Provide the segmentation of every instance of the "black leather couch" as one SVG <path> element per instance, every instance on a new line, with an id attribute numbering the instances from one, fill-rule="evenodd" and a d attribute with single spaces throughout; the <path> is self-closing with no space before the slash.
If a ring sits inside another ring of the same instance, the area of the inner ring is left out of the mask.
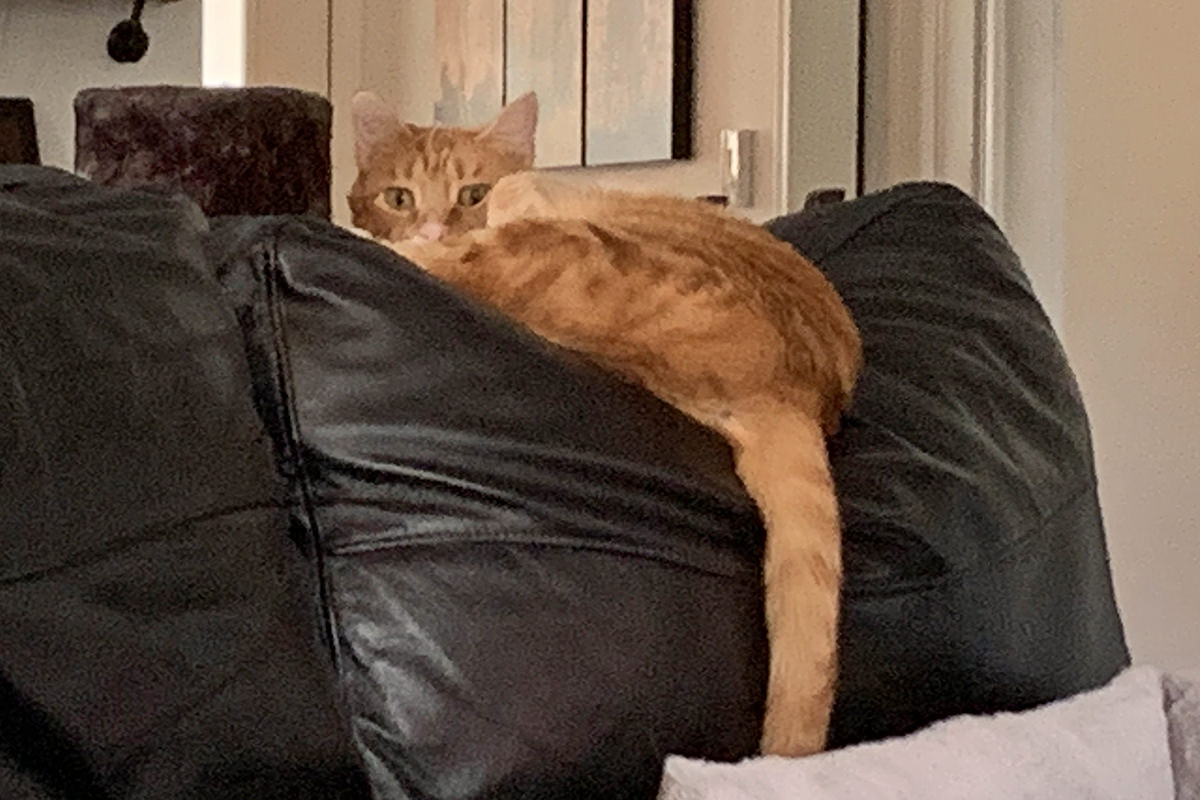
<path id="1" fill-rule="evenodd" d="M 757 567 L 762 531 L 720 441 L 653 398 L 546 344 L 450 291 L 382 248 L 318 220 L 295 217 L 207 219 L 185 199 L 97 187 L 60 171 L 0 167 L 0 798 L 500 798 L 652 797 L 667 753 L 732 760 L 754 753 L 761 714 L 765 648 Z M 951 714 L 1023 708 L 1102 684 L 1129 661 L 1111 587 L 1085 414 L 1061 348 L 1004 237 L 973 201 L 946 185 L 918 184 L 774 220 L 770 229 L 816 261 L 841 291 L 864 333 L 866 365 L 852 411 L 831 447 L 846 528 L 842 668 L 832 745 L 900 734 Z"/>

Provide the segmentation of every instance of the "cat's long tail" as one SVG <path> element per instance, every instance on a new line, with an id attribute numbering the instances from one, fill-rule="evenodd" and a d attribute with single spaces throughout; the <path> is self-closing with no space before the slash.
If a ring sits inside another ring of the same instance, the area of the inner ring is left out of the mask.
<path id="1" fill-rule="evenodd" d="M 821 422 L 782 405 L 769 410 L 733 418 L 728 433 L 735 443 L 736 467 L 742 482 L 759 507 L 767 531 L 763 567 L 766 619 L 770 651 L 768 690 L 761 748 L 764 754 L 805 755 L 824 750 L 833 701 L 837 667 L 836 641 L 841 577 L 840 520 Z"/>

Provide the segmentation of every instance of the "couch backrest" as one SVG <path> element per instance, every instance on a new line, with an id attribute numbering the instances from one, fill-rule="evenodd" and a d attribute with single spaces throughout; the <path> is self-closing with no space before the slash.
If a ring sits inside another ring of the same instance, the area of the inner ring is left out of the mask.
<path id="1" fill-rule="evenodd" d="M 168 197 L 104 189 L 60 172 L 37 168 L 0 168 L 0 795 L 72 797 L 366 797 L 367 790 L 339 708 L 329 649 L 318 635 L 319 584 L 312 563 L 290 539 L 283 487 L 262 422 L 255 412 L 241 331 L 205 260 L 201 237 L 208 223 L 190 203 Z"/>

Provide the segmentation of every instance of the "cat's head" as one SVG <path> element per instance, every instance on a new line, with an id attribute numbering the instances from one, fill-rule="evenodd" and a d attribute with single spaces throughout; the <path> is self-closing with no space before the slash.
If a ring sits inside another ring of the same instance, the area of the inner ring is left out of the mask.
<path id="1" fill-rule="evenodd" d="M 418 238 L 431 239 L 449 238 L 486 225 L 488 193 L 499 178 L 532 167 L 538 106 L 534 93 L 525 94 L 505 106 L 493 121 L 478 128 L 426 127 L 405 123 L 373 93 L 361 92 L 353 98 L 353 115 L 358 176 L 348 196 L 354 225 L 380 238 L 396 241 Z"/>

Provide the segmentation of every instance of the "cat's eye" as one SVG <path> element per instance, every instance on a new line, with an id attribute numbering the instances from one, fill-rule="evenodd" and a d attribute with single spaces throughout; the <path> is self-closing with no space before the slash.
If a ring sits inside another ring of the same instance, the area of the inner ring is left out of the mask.
<path id="1" fill-rule="evenodd" d="M 460 206 L 467 207 L 475 206 L 484 200 L 487 196 L 491 188 L 490 184 L 482 183 L 478 183 L 466 186 L 460 189 L 457 202 Z"/>
<path id="2" fill-rule="evenodd" d="M 392 208 L 399 210 L 410 210 L 415 207 L 415 197 L 410 189 L 402 187 L 390 187 L 385 189 L 382 195 L 385 203 Z"/>

